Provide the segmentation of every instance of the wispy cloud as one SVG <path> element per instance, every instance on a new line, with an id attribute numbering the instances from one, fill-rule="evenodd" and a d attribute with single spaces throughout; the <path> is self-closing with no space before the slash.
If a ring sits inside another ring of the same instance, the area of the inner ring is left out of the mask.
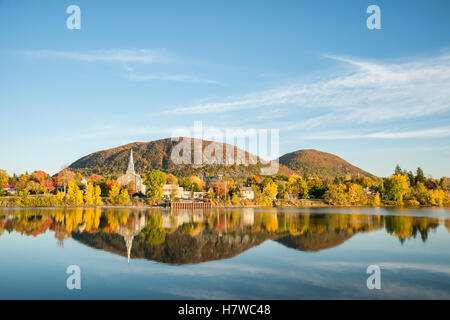
<path id="1" fill-rule="evenodd" d="M 146 72 L 137 73 L 130 65 L 135 66 L 141 70 L 143 65 L 153 64 L 176 64 L 180 65 L 187 64 L 196 64 L 195 62 L 181 59 L 171 54 L 165 49 L 100 49 L 102 50 L 84 51 L 44 50 L 31 52 L 26 52 L 27 56 L 35 58 L 50 59 L 62 59 L 75 61 L 92 63 L 97 62 L 119 64 L 127 73 L 127 79 L 131 81 L 165 81 L 182 82 L 199 83 L 221 85 L 219 82 L 199 76 L 189 74 L 162 72 L 154 72 L 150 73 Z"/>
<path id="2" fill-rule="evenodd" d="M 186 82 L 211 84 L 220 85 L 222 84 L 218 82 L 213 80 L 212 80 L 186 74 L 173 74 L 161 73 L 143 74 L 139 75 L 135 73 L 134 69 L 133 69 L 128 66 L 124 66 L 128 74 L 128 79 L 131 81 L 135 81 L 139 82 L 144 81 L 152 81 L 156 80 L 163 81 Z"/>
<path id="3" fill-rule="evenodd" d="M 450 137 L 450 126 L 443 126 L 445 127 L 440 127 L 421 130 L 405 131 L 388 131 L 388 130 L 369 133 L 355 134 L 347 134 L 344 132 L 324 132 L 317 135 L 303 136 L 302 139 L 321 139 L 328 140 L 351 139 L 368 139 L 366 138 L 375 139 L 396 139 L 419 138 L 435 138 Z"/>
<path id="4" fill-rule="evenodd" d="M 170 62 L 174 58 L 171 58 L 165 49 L 100 49 L 102 50 L 86 51 L 70 51 L 44 50 L 25 53 L 29 56 L 43 58 L 57 58 L 91 62 L 117 62 L 124 63 L 128 62 L 143 63 L 157 63 Z"/>
<path id="5" fill-rule="evenodd" d="M 344 63 L 347 68 L 338 75 L 326 76 L 309 83 L 299 83 L 284 87 L 280 87 L 239 96 L 234 96 L 211 102 L 172 109 L 169 113 L 181 115 L 190 114 L 219 113 L 238 110 L 280 106 L 285 106 L 289 107 L 290 114 L 305 111 L 317 111 L 321 114 L 291 125 L 289 129 L 294 129 L 307 126 L 311 128 L 327 125 L 331 123 L 346 123 L 350 121 L 356 121 L 360 123 L 369 123 L 393 120 L 415 118 L 450 111 L 450 55 L 443 55 L 435 58 L 419 59 L 405 62 L 389 63 L 376 62 L 336 56 L 327 55 L 324 57 Z"/>

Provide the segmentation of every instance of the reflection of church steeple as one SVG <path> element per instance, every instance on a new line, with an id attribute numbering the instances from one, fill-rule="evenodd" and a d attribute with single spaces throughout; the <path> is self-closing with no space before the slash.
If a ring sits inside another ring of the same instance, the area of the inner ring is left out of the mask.
<path id="1" fill-rule="evenodd" d="M 145 227 L 146 223 L 146 220 L 145 215 L 141 215 L 143 216 L 138 217 L 137 216 L 135 221 L 134 219 L 126 225 L 119 225 L 116 230 L 116 233 L 124 237 L 124 239 L 126 246 L 128 262 L 129 264 L 130 260 L 131 252 L 133 240 L 136 235 L 140 234 L 141 230 Z"/>
<path id="2" fill-rule="evenodd" d="M 127 252 L 128 264 L 130 261 L 130 256 L 131 252 L 132 244 L 134 237 L 134 235 L 127 235 L 129 236 L 125 236 L 124 239 L 126 244 Z"/>
<path id="3" fill-rule="evenodd" d="M 131 149 L 130 153 L 130 157 L 127 172 L 126 170 L 127 175 L 129 173 L 135 174 L 134 164 L 133 155 L 133 150 Z"/>

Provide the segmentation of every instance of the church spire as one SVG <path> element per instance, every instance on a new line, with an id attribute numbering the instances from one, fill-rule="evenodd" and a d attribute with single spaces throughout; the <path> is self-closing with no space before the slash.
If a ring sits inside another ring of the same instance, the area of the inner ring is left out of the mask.
<path id="1" fill-rule="evenodd" d="M 134 164 L 133 155 L 133 150 L 131 149 L 130 153 L 130 157 L 127 172 L 126 170 L 127 175 L 129 173 L 135 174 Z"/>

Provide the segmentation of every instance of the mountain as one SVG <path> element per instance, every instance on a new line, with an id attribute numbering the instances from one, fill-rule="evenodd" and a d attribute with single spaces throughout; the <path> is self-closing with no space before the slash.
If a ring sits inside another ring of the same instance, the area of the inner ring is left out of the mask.
<path id="1" fill-rule="evenodd" d="M 221 163 L 230 163 L 232 158 L 228 156 L 226 150 L 234 150 L 234 163 L 236 163 L 239 155 L 239 160 L 246 165 L 231 165 L 209 164 L 201 165 L 195 164 L 187 165 L 174 163 L 171 158 L 172 152 L 178 150 L 176 146 L 180 143 L 187 142 L 186 138 L 182 138 L 178 141 L 174 141 L 170 138 L 146 142 L 137 142 L 106 150 L 96 152 L 88 155 L 72 163 L 69 168 L 86 176 L 97 174 L 103 175 L 108 174 L 122 175 L 126 171 L 131 149 L 133 150 L 133 154 L 136 172 L 142 174 L 151 169 L 159 169 L 180 176 L 197 175 L 202 174 L 213 175 L 222 174 L 236 177 L 240 176 L 257 175 L 261 174 L 261 168 L 267 167 L 264 161 L 234 146 L 227 144 L 203 140 L 191 139 L 191 163 L 194 163 L 194 153 L 195 145 L 202 146 L 203 153 L 207 148 L 207 154 L 211 154 L 213 158 L 222 159 Z M 293 174 L 293 171 L 284 166 L 280 165 L 279 173 L 287 175 Z M 252 157 L 257 160 L 254 164 L 249 164 Z M 220 157 L 220 150 L 222 150 L 222 157 Z M 183 156 L 182 151 L 179 155 Z"/>
<path id="2" fill-rule="evenodd" d="M 336 155 L 311 149 L 304 149 L 285 154 L 279 158 L 279 163 L 294 171 L 300 175 L 317 176 L 323 178 L 332 178 L 342 176 L 349 176 L 353 177 L 360 176 L 364 176 L 373 177 L 373 175 L 349 163 Z"/>
<path id="3" fill-rule="evenodd" d="M 261 175 L 261 168 L 267 167 L 266 162 L 243 150 L 228 144 L 204 140 L 191 139 L 191 163 L 194 163 L 194 150 L 201 145 L 202 151 L 211 154 L 212 158 L 222 159 L 221 163 L 236 163 L 239 155 L 241 165 L 206 164 L 202 165 L 196 164 L 187 165 L 174 163 L 171 158 L 172 152 L 176 153 L 179 143 L 188 142 L 182 138 L 178 141 L 174 141 L 170 138 L 146 142 L 136 142 L 110 149 L 96 152 L 88 155 L 72 163 L 69 168 L 86 176 L 94 174 L 104 175 L 108 174 L 121 175 L 126 171 L 131 148 L 133 152 L 136 172 L 142 174 L 151 169 L 159 169 L 180 176 L 199 175 L 203 174 L 210 175 L 216 175 L 221 174 L 234 177 L 257 175 Z M 310 149 L 306 149 L 289 153 L 280 157 L 278 174 L 289 175 L 295 174 L 313 176 L 324 178 L 333 178 L 339 176 L 374 176 L 369 173 L 352 165 L 338 156 L 328 153 Z M 234 150 L 234 159 L 227 155 L 227 150 Z M 250 164 L 250 159 L 255 159 L 255 164 Z M 222 151 L 222 157 L 219 156 Z"/>

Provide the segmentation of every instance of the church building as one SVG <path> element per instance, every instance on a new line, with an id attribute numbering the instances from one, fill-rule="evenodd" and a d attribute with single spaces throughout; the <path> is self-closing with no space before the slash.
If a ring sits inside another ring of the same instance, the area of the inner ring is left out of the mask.
<path id="1" fill-rule="evenodd" d="M 128 188 L 132 194 L 137 193 L 141 193 L 145 195 L 147 190 L 145 185 L 142 180 L 141 176 L 135 173 L 133 156 L 133 152 L 131 148 L 130 154 L 130 158 L 129 161 L 128 168 L 125 175 L 121 176 L 118 180 L 120 187 L 128 187 Z"/>

